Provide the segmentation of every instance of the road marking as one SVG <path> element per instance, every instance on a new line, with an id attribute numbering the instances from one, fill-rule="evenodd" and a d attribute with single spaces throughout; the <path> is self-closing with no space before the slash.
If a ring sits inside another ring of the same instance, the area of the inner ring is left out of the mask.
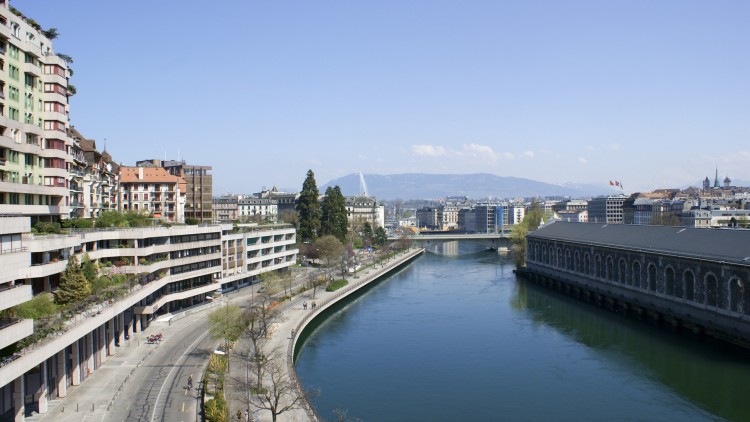
<path id="1" fill-rule="evenodd" d="M 194 345 L 209 333 L 208 329 L 207 331 L 200 336 L 189 346 L 186 349 L 175 364 L 167 375 L 167 376 L 159 391 L 159 392 L 155 401 L 154 407 L 150 421 L 153 422 L 155 421 L 155 414 L 158 407 L 158 402 L 161 396 L 166 385 L 166 381 L 170 378 L 172 373 L 177 367 L 177 363 L 179 363 L 184 357 L 193 347 Z"/>
<path id="2" fill-rule="evenodd" d="M 181 412 L 184 412 L 185 408 L 185 404 L 183 401 L 182 405 Z"/>

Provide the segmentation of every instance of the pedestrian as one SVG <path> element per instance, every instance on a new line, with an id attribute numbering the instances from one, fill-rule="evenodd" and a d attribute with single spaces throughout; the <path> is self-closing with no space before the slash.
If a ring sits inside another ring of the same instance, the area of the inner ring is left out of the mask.
<path id="1" fill-rule="evenodd" d="M 191 391 L 193 387 L 193 381 L 192 374 L 190 374 L 188 378 L 188 390 L 190 390 Z"/>
<path id="2" fill-rule="evenodd" d="M 304 302 L 303 303 L 303 310 L 307 310 L 307 305 L 306 301 Z"/>
<path id="3" fill-rule="evenodd" d="M 247 409 L 245 411 L 245 422 L 249 422 L 249 413 Z"/>
<path id="4" fill-rule="evenodd" d="M 290 338 L 292 338 L 293 340 L 294 336 L 294 329 L 291 329 L 291 334 Z"/>

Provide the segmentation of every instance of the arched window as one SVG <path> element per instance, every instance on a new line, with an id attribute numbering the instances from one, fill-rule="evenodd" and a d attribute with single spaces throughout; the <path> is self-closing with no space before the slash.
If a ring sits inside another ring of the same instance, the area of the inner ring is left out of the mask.
<path id="1" fill-rule="evenodd" d="M 652 291 L 656 291 L 657 290 L 656 285 L 657 284 L 656 277 L 656 267 L 653 263 L 648 266 L 648 277 L 647 281 L 648 285 L 648 289 Z"/>
<path id="2" fill-rule="evenodd" d="M 586 272 L 581 270 L 581 256 L 579 251 L 575 251 L 574 255 L 574 259 L 573 263 L 574 263 L 573 271 L 580 272 Z"/>
<path id="3" fill-rule="evenodd" d="M 606 267 L 606 278 L 613 281 L 615 280 L 614 271 L 614 264 L 613 260 L 611 256 L 607 256 Z"/>
<path id="4" fill-rule="evenodd" d="M 621 258 L 619 262 L 618 277 L 618 282 L 622 284 L 625 284 L 627 279 L 627 265 L 625 259 Z"/>
<path id="5" fill-rule="evenodd" d="M 548 264 L 548 255 L 547 248 L 546 246 L 542 246 L 542 263 L 546 265 Z"/>
<path id="6" fill-rule="evenodd" d="M 667 267 L 665 271 L 666 294 L 670 296 L 675 296 L 675 282 L 674 271 L 671 267 Z"/>
<path id="7" fill-rule="evenodd" d="M 706 304 L 710 306 L 717 306 L 718 298 L 718 283 L 716 278 L 713 274 L 709 274 L 705 277 L 706 291 Z"/>
<path id="8" fill-rule="evenodd" d="M 641 267 L 639 262 L 638 261 L 634 261 L 632 265 L 631 283 L 634 287 L 641 288 Z"/>
<path id="9" fill-rule="evenodd" d="M 727 280 L 722 280 L 718 282 L 718 286 L 717 307 L 726 310 L 730 310 L 729 297 L 730 296 L 729 291 L 729 284 Z"/>
<path id="10" fill-rule="evenodd" d="M 599 278 L 603 278 L 603 268 L 601 255 L 597 254 L 595 258 L 595 276 Z"/>
<path id="11" fill-rule="evenodd" d="M 539 247 L 538 243 L 535 242 L 534 247 L 534 255 L 533 259 L 538 262 L 540 257 L 539 254 Z"/>
<path id="12" fill-rule="evenodd" d="M 685 288 L 685 299 L 692 301 L 701 302 L 702 304 L 702 300 L 699 301 L 695 296 L 695 277 L 692 271 L 687 270 L 683 273 L 683 277 Z"/>
<path id="13" fill-rule="evenodd" d="M 587 251 L 584 255 L 584 267 L 583 272 L 588 275 L 591 271 L 590 256 L 588 252 Z"/>
<path id="14" fill-rule="evenodd" d="M 729 281 L 730 305 L 730 310 L 736 312 L 745 313 L 745 298 L 744 285 L 742 281 L 738 278 L 734 278 Z"/>
<path id="15" fill-rule="evenodd" d="M 564 262 L 562 249 L 559 246 L 557 249 L 557 266 L 561 268 L 564 267 Z"/>

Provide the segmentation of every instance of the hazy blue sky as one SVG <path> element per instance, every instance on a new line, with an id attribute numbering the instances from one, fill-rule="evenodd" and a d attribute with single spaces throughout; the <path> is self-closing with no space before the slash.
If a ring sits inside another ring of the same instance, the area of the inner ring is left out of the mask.
<path id="1" fill-rule="evenodd" d="M 503 176 L 525 177 L 553 183 L 622 181 L 626 191 L 695 184 L 719 166 L 719 174 L 750 181 L 750 1 L 472 1 L 410 0 L 388 1 L 193 1 L 11 0 L 11 4 L 46 28 L 55 27 L 61 32 L 54 49 L 74 57 L 72 82 L 79 92 L 71 101 L 71 122 L 86 136 L 104 142 L 116 161 L 131 165 L 138 159 L 182 156 L 187 162 L 214 166 L 214 193 L 258 191 L 261 185 L 300 188 L 307 169 L 314 169 L 319 184 L 352 172 L 387 174 L 407 172 L 448 173 L 487 172 Z"/>

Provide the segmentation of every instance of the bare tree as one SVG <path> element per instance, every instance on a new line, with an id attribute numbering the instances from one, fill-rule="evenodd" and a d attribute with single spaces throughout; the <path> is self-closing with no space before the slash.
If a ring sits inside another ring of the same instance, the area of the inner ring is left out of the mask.
<path id="1" fill-rule="evenodd" d="M 257 395 L 259 402 L 257 405 L 258 408 L 270 411 L 274 422 L 277 421 L 278 415 L 298 407 L 305 399 L 304 393 L 288 378 L 284 365 L 283 360 L 276 357 L 267 360 L 265 364 L 265 378 L 267 382 L 266 388 L 259 390 Z"/>

